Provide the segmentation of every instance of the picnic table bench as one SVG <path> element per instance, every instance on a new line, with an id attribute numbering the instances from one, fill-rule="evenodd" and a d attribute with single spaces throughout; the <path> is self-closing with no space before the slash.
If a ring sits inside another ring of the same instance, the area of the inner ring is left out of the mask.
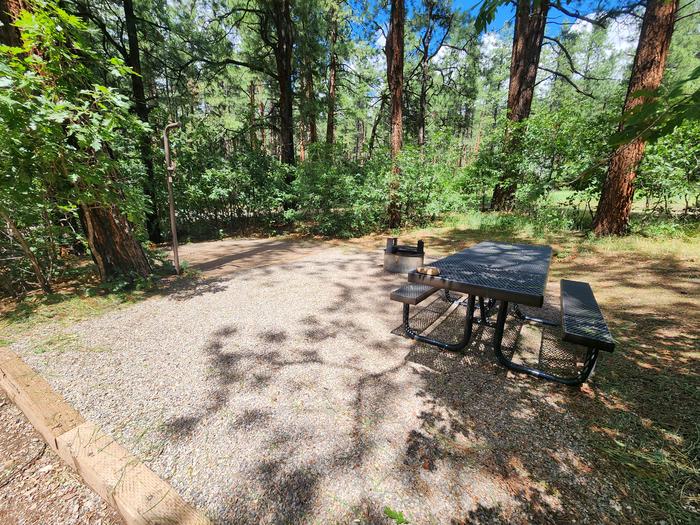
<path id="1" fill-rule="evenodd" d="M 478 322 L 494 327 L 493 348 L 498 361 L 507 368 L 568 385 L 578 385 L 586 381 L 595 366 L 599 350 L 613 352 L 615 344 L 588 283 L 566 280 L 561 280 L 561 319 L 559 323 L 550 320 L 524 315 L 519 306 L 543 307 L 552 253 L 550 246 L 491 242 L 483 242 L 429 264 L 440 271 L 438 275 L 428 275 L 414 270 L 408 273 L 408 283 L 393 291 L 390 299 L 403 303 L 403 325 L 406 336 L 447 350 L 458 351 L 466 347 L 471 340 L 474 323 Z M 501 347 L 505 325 L 510 310 L 518 318 L 552 326 L 560 326 L 564 341 L 584 346 L 587 350 L 583 363 L 573 375 L 563 376 L 515 362 L 504 355 Z M 458 299 L 467 309 L 463 336 L 457 343 L 450 343 L 422 335 L 410 326 L 410 306 L 419 304 L 440 289 L 444 291 L 446 298 L 451 301 L 450 290 L 466 294 L 466 299 Z M 497 307 L 497 316 L 495 324 L 487 320 Z M 479 319 L 474 317 L 478 299 Z"/>

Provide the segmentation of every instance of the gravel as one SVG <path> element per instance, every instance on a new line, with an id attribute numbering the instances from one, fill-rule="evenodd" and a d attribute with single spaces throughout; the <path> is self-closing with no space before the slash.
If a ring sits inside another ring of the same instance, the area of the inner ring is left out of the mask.
<path id="1" fill-rule="evenodd" d="M 478 329 L 474 343 L 464 355 L 439 351 L 392 334 L 401 321 L 401 305 L 388 300 L 390 290 L 406 278 L 381 271 L 381 254 L 335 248 L 318 250 L 298 261 L 244 270 L 212 279 L 70 327 L 68 333 L 79 338 L 81 350 L 35 354 L 26 342 L 13 347 L 87 418 L 98 424 L 170 482 L 188 500 L 220 523 L 386 523 L 385 506 L 402 513 L 413 523 L 615 521 L 618 515 L 608 502 L 618 498 L 603 475 L 596 474 L 594 455 L 580 435 L 586 431 L 572 407 L 586 402 L 586 393 L 511 374 L 499 367 L 487 345 L 491 329 Z M 437 330 L 459 334 L 461 308 Z"/>

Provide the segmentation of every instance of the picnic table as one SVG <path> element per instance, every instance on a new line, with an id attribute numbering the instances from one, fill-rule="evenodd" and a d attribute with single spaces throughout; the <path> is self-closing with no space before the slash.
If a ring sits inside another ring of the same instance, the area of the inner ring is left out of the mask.
<path id="1" fill-rule="evenodd" d="M 584 382 L 593 369 L 600 349 L 610 351 L 614 350 L 614 343 L 588 283 L 562 280 L 562 323 L 523 314 L 519 306 L 543 307 L 552 254 L 551 246 L 494 242 L 489 241 L 480 243 L 434 262 L 428 265 L 439 270 L 439 275 L 429 275 L 415 270 L 408 273 L 408 284 L 392 292 L 391 298 L 404 303 L 404 330 L 409 337 L 447 350 L 458 351 L 467 346 L 471 340 L 474 324 L 479 323 L 493 327 L 493 347 L 497 360 L 507 368 L 557 382 L 573 385 Z M 562 326 L 563 340 L 586 346 L 588 350 L 582 367 L 572 377 L 562 377 L 512 361 L 504 354 L 501 345 L 509 311 L 520 319 L 553 326 Z M 415 305 L 442 288 L 447 299 L 451 300 L 450 291 L 466 294 L 459 302 L 466 302 L 467 310 L 463 335 L 457 343 L 450 343 L 419 334 L 410 327 L 409 305 Z M 497 315 L 495 323 L 488 320 L 497 307 Z M 480 313 L 479 319 L 474 317 L 477 299 Z"/>

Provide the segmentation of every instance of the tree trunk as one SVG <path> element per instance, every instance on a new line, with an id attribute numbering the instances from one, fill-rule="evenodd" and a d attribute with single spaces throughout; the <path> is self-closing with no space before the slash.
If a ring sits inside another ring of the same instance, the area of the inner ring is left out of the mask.
<path id="1" fill-rule="evenodd" d="M 20 29 L 12 25 L 12 24 L 18 17 L 21 10 L 25 8 L 23 0 L 0 0 L 0 43 L 12 47 L 20 47 L 22 42 Z"/>
<path id="2" fill-rule="evenodd" d="M 259 104 L 259 113 L 262 124 L 261 127 L 261 135 L 260 139 L 261 149 L 264 153 L 266 150 L 266 143 L 265 120 L 265 102 L 261 101 Z"/>
<path id="3" fill-rule="evenodd" d="M 529 117 L 533 97 L 549 6 L 549 0 L 518 0 L 512 50 L 507 108 L 507 118 L 514 123 L 522 122 Z M 492 210 L 509 210 L 513 208 L 519 173 L 507 165 L 493 192 L 491 206 Z M 507 151 L 516 151 L 520 146 L 523 130 L 519 128 L 513 129 L 509 126 L 505 139 Z"/>
<path id="4" fill-rule="evenodd" d="M 306 158 L 306 139 L 304 126 L 303 121 L 299 121 L 299 133 L 298 137 L 299 147 L 299 158 L 301 162 L 304 162 Z"/>
<path id="5" fill-rule="evenodd" d="M 33 269 L 38 282 L 43 291 L 47 294 L 52 293 L 52 290 L 40 264 L 39 261 L 21 232 L 17 226 L 8 214 L 1 210 L 0 211 L 0 216 L 6 223 L 12 235 L 18 243 L 25 255 L 28 259 Z"/>
<path id="6" fill-rule="evenodd" d="M 330 57 L 328 77 L 327 121 L 326 132 L 326 144 L 333 144 L 335 139 L 335 122 L 337 78 L 338 60 L 336 50 L 336 46 L 338 35 L 338 29 L 335 9 L 331 10 L 330 50 Z"/>
<path id="7" fill-rule="evenodd" d="M 389 190 L 388 223 L 390 228 L 400 227 L 401 222 L 401 212 L 399 200 L 400 176 L 400 170 L 398 164 L 398 157 L 402 149 L 403 131 L 402 110 L 404 47 L 404 35 L 405 7 L 404 0 L 391 0 L 390 23 L 386 42 L 387 76 L 390 98 L 391 109 L 390 118 L 390 144 L 392 163 L 392 175 Z"/>
<path id="8" fill-rule="evenodd" d="M 132 91 L 136 114 L 142 122 L 148 123 L 149 109 L 146 102 L 143 76 L 140 59 L 140 53 L 138 35 L 132 0 L 123 0 L 123 4 L 129 48 L 126 63 L 133 71 L 131 76 Z M 146 177 L 145 192 L 151 201 L 152 207 L 146 214 L 146 223 L 149 239 L 155 243 L 160 243 L 163 239 L 160 225 L 158 205 L 156 195 L 157 183 L 154 168 L 151 142 L 148 134 L 144 133 L 140 140 L 141 157 L 146 169 Z"/>
<path id="9" fill-rule="evenodd" d="M 426 2 L 427 14 L 427 26 L 426 31 L 421 39 L 421 46 L 420 69 L 421 73 L 420 80 L 419 105 L 417 118 L 418 122 L 418 143 L 422 149 L 426 141 L 425 127 L 427 104 L 427 99 L 429 76 L 429 54 L 433 31 L 433 11 L 435 4 L 431 1 Z"/>
<path id="10" fill-rule="evenodd" d="M 638 91 L 654 91 L 660 86 L 664 72 L 674 27 L 676 12 L 678 8 L 678 0 L 649 0 L 644 17 L 622 114 L 624 114 L 646 101 L 646 97 L 634 96 Z M 636 139 L 629 143 L 619 146 L 610 159 L 607 174 L 594 220 L 593 228 L 597 236 L 626 234 L 634 195 L 634 183 L 637 173 L 637 169 L 644 153 L 646 143 L 641 139 Z M 620 130 L 624 129 L 624 124 L 620 123 Z"/>
<path id="11" fill-rule="evenodd" d="M 307 64 L 305 73 L 306 77 L 305 84 L 307 108 L 306 115 L 306 125 L 308 129 L 308 143 L 311 144 L 318 142 L 318 137 L 316 113 L 316 103 L 314 86 L 313 71 L 311 64 Z"/>
<path id="12" fill-rule="evenodd" d="M 274 51 L 279 89 L 280 158 L 283 163 L 290 164 L 295 164 L 293 109 L 293 89 L 292 80 L 293 68 L 292 63 L 293 41 L 293 27 L 291 12 L 290 0 L 273 0 L 270 13 L 274 25 L 276 36 L 274 43 Z"/>
<path id="13" fill-rule="evenodd" d="M 131 278 L 135 276 L 146 277 L 150 272 L 151 268 L 140 244 L 136 239 L 131 226 L 124 215 L 115 206 L 95 205 L 80 205 L 79 214 L 91 252 L 92 257 L 97 266 L 101 280 L 105 281 L 118 277 L 124 277 Z"/>
<path id="14" fill-rule="evenodd" d="M 249 137 L 250 146 L 251 150 L 255 150 L 257 147 L 256 122 L 256 114 L 257 110 L 256 99 L 256 86 L 255 82 L 251 81 L 249 85 Z"/>
<path id="15" fill-rule="evenodd" d="M 365 136 L 365 125 L 364 120 L 358 119 L 356 123 L 356 127 L 357 135 L 356 133 L 355 156 L 355 161 L 360 163 L 364 146 Z"/>
<path id="16" fill-rule="evenodd" d="M 371 130 L 369 142 L 368 147 L 368 157 L 371 158 L 373 153 L 377 132 L 377 131 L 386 102 L 386 96 L 383 92 L 380 97 L 380 105 Z"/>

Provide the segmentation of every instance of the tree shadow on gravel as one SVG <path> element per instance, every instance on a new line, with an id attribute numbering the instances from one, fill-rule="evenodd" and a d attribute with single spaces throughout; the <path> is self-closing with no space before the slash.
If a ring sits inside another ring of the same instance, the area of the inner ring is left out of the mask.
<path id="1" fill-rule="evenodd" d="M 227 408 L 238 385 L 252 395 L 275 386 L 287 367 L 314 366 L 348 375 L 350 440 L 323 457 L 324 466 L 302 466 L 293 460 L 295 453 L 312 439 L 292 416 L 281 422 L 262 411 L 240 412 L 231 424 L 231 431 L 265 431 L 274 454 L 252 458 L 251 489 L 226 502 L 232 514 L 246 522 L 305 522 L 314 519 L 314 502 L 325 492 L 327 469 L 347 472 L 366 464 L 380 445 L 374 431 L 395 416 L 387 407 L 400 390 L 394 374 L 414 374 L 423 407 L 415 427 L 402 430 L 397 443 L 401 459 L 392 473 L 406 486 L 401 496 L 420 501 L 440 492 L 429 484 L 430 475 L 455 484 L 452 523 L 504 523 L 633 522 L 661 520 L 666 514 L 681 522 L 690 515 L 682 506 L 691 503 L 696 485 L 692 478 L 693 406 L 699 406 L 697 358 L 692 355 L 699 333 L 698 311 L 689 309 L 697 296 L 696 274 L 669 260 L 663 268 L 645 262 L 640 267 L 652 292 L 634 308 L 626 301 L 646 291 L 632 262 L 605 258 L 592 265 L 585 261 L 568 262 L 555 270 L 562 276 L 590 281 L 620 346 L 615 353 L 600 356 L 596 373 L 585 387 L 574 389 L 506 371 L 497 363 L 491 347 L 493 328 L 478 326 L 473 341 L 464 354 L 451 353 L 413 342 L 407 351 L 393 336 L 369 330 L 351 314 L 357 309 L 400 320 L 400 306 L 387 299 L 397 280 L 376 274 L 377 268 L 357 267 L 359 259 L 349 258 L 332 264 L 288 263 L 289 273 L 297 271 L 314 272 L 337 293 L 325 306 L 291 325 L 262 329 L 252 337 L 263 347 L 244 352 L 231 343 L 239 334 L 233 325 L 212 333 L 205 346 L 213 392 L 201 413 L 175 421 L 172 427 L 184 433 L 193 431 L 207 417 Z M 383 523 L 381 496 L 366 496 L 366 513 L 347 508 L 347 517 L 357 516 L 368 523 Z M 456 337 L 462 332 L 462 307 L 435 330 L 435 337 Z M 439 299 L 425 307 L 426 318 L 414 320 L 424 329 L 443 313 L 447 302 Z M 543 317 L 557 318 L 558 284 L 552 285 Z M 353 340 L 386 360 L 385 366 L 367 367 L 368 351 L 352 352 Z M 510 322 L 504 345 L 515 345 L 521 326 Z M 331 352 L 340 338 L 350 341 L 340 355 Z M 295 391 L 312 388 L 300 381 L 289 385 Z M 551 333 L 541 348 L 557 342 Z M 554 359 L 548 364 L 563 367 L 566 360 Z M 284 347 L 300 337 L 300 346 Z M 373 278 L 364 284 L 362 275 Z"/>
<path id="2" fill-rule="evenodd" d="M 455 513 L 453 523 L 560 523 L 587 520 L 594 522 L 692 522 L 697 516 L 696 500 L 700 483 L 696 468 L 698 433 L 695 407 L 700 406 L 700 371 L 697 355 L 700 326 L 698 273 L 667 259 L 662 267 L 647 261 L 640 265 L 612 258 L 603 261 L 604 272 L 585 262 L 567 265 L 563 274 L 591 282 L 619 345 L 614 354 L 602 353 L 595 374 L 582 388 L 571 388 L 509 372 L 497 365 L 491 345 L 492 329 L 480 327 L 464 355 L 445 352 L 423 344 L 414 344 L 406 360 L 421 365 L 415 372 L 422 382 L 426 408 L 420 415 L 421 427 L 407 435 L 405 461 L 407 483 L 414 485 L 422 470 L 461 469 L 473 470 L 475 478 L 486 473 L 504 487 L 515 505 L 486 505 L 475 495 L 476 509 Z M 461 332 L 462 320 L 450 317 L 433 334 L 453 338 Z M 517 329 L 509 322 L 509 332 Z"/>

